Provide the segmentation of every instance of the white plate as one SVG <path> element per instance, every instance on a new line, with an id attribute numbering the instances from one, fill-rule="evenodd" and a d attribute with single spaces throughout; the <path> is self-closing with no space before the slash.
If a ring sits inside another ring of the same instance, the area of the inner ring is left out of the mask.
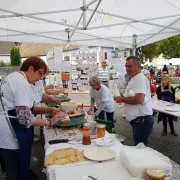
<path id="1" fill-rule="evenodd" d="M 96 143 L 97 146 L 106 147 L 113 146 L 111 145 L 115 144 L 116 140 L 114 137 L 106 137 L 102 138 L 99 138 Z"/>
<path id="2" fill-rule="evenodd" d="M 180 109 L 175 107 L 168 107 L 164 109 L 167 111 L 176 112 L 180 111 Z"/>
<path id="3" fill-rule="evenodd" d="M 109 160 L 115 157 L 116 155 L 114 151 L 106 147 L 95 147 L 88 149 L 83 152 L 85 153 L 83 153 L 85 157 L 91 160 L 98 161 L 102 161 Z"/>

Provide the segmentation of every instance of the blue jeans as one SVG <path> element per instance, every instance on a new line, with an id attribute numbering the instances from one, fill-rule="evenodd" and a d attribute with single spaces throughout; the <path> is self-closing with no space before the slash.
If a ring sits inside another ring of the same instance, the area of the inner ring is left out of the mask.
<path id="1" fill-rule="evenodd" d="M 1 167 L 2 165 L 4 169 L 2 170 L 6 172 L 6 180 L 19 180 L 19 161 L 20 155 L 19 150 L 15 150 L 5 149 L 0 148 L 0 153 L 1 161 L 0 159 Z"/>
<path id="2" fill-rule="evenodd" d="M 107 121 L 108 120 L 112 122 L 112 126 L 114 129 L 114 111 L 110 113 L 106 112 Z M 99 115 L 98 114 L 98 119 L 105 120 L 105 111 L 101 111 Z"/>
<path id="3" fill-rule="evenodd" d="M 133 132 L 134 144 L 136 145 L 142 142 L 143 142 L 146 147 L 148 143 L 148 138 L 152 130 L 154 122 L 153 116 L 151 115 L 147 115 L 149 116 L 144 116 L 138 117 L 135 119 L 131 121 L 130 120 L 131 127 L 132 125 Z"/>

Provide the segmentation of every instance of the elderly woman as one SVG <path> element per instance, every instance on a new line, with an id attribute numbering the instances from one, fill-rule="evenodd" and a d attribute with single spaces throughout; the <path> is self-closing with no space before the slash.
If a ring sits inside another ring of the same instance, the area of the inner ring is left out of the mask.
<path id="1" fill-rule="evenodd" d="M 23 63 L 20 72 L 14 72 L 7 76 L 1 84 L 0 90 L 1 94 L 0 98 L 1 102 L 0 125 L 0 157 L 2 158 L 1 162 L 4 162 L 6 173 L 6 180 L 28 180 L 28 175 L 30 159 L 32 140 L 32 132 L 30 128 L 32 126 L 49 126 L 53 125 L 59 121 L 60 119 L 64 118 L 64 114 L 58 113 L 48 120 L 37 119 L 32 115 L 32 111 L 35 100 L 35 97 L 31 85 L 42 79 L 47 72 L 47 66 L 43 60 L 37 57 L 30 57 Z"/>
<path id="2" fill-rule="evenodd" d="M 94 106 L 94 105 L 96 102 L 97 110 L 94 115 L 100 119 L 105 119 L 105 114 L 106 112 L 107 120 L 110 120 L 113 124 L 113 128 L 114 126 L 114 104 L 113 99 L 108 88 L 105 85 L 101 84 L 101 83 L 100 79 L 96 76 L 92 76 L 89 81 L 90 87 L 91 85 L 90 95 L 91 101 L 90 110 L 88 112 L 89 114 L 92 113 Z"/>

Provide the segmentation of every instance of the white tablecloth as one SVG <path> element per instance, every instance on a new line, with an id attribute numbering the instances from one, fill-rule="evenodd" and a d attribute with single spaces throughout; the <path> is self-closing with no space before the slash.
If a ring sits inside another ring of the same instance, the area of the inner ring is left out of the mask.
<path id="1" fill-rule="evenodd" d="M 75 148 L 81 150 L 85 150 L 91 147 L 95 147 L 97 139 L 92 139 L 91 141 L 91 145 L 82 145 L 82 141 L 73 141 L 73 138 L 75 139 L 77 137 L 68 136 L 66 135 L 72 132 L 78 133 L 77 134 L 78 137 L 80 134 L 79 130 L 74 130 L 76 129 L 70 130 L 65 130 L 62 132 L 62 130 L 58 129 L 56 129 L 56 133 L 54 129 L 47 129 L 45 126 L 44 130 L 45 144 L 45 157 L 46 159 L 47 155 L 57 149 L 68 148 Z M 62 167 L 62 168 L 66 167 L 72 168 L 70 167 L 84 166 L 82 167 L 87 166 L 87 168 L 88 168 L 92 167 L 88 165 L 94 164 L 98 164 L 99 162 L 87 160 L 88 161 L 86 161 L 79 163 L 70 164 L 64 165 L 55 165 L 49 166 L 46 168 L 47 172 L 47 176 L 49 180 L 55 180 L 55 169 L 58 168 Z M 120 149 L 122 144 L 118 141 L 116 141 L 115 144 L 110 147 L 110 148 L 116 152 L 116 157 L 113 159 L 109 161 L 103 162 L 106 163 L 117 161 L 120 163 Z M 49 140 L 54 139 L 62 139 L 65 137 L 68 139 L 72 139 L 72 141 L 71 141 L 67 143 L 63 143 L 51 145 L 48 142 Z M 63 135 L 59 135 L 62 133 Z M 125 173 L 129 174 L 128 172 Z M 126 171 L 125 168 L 124 171 Z"/>
<path id="2" fill-rule="evenodd" d="M 152 106 L 153 110 L 160 112 L 161 112 L 171 115 L 175 116 L 180 117 L 180 106 L 179 104 L 172 103 L 160 100 L 154 99 L 152 101 Z M 179 109 L 179 111 L 174 112 L 172 111 L 168 111 L 165 109 L 169 108 L 169 107 L 177 109 Z"/>

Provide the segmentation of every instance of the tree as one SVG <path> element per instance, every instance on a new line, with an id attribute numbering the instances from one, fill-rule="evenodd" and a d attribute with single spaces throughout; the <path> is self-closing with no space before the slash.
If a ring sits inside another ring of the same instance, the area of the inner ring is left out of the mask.
<path id="1" fill-rule="evenodd" d="M 5 67 L 9 65 L 2 60 L 0 60 L 0 67 Z"/>
<path id="2" fill-rule="evenodd" d="M 21 60 L 20 49 L 17 47 L 13 47 L 10 52 L 10 58 L 12 67 L 13 66 L 19 66 L 21 64 Z"/>
<path id="3" fill-rule="evenodd" d="M 145 61 L 149 60 L 151 62 L 153 59 L 154 58 L 158 57 L 160 54 L 160 52 L 158 48 L 158 43 L 154 43 L 144 46 L 141 48 L 142 52 L 142 60 Z"/>
<path id="4" fill-rule="evenodd" d="M 173 37 L 160 41 L 158 45 L 159 52 L 160 51 L 163 55 L 163 56 L 165 59 L 178 58 L 180 57 L 180 35 L 178 35 Z"/>

